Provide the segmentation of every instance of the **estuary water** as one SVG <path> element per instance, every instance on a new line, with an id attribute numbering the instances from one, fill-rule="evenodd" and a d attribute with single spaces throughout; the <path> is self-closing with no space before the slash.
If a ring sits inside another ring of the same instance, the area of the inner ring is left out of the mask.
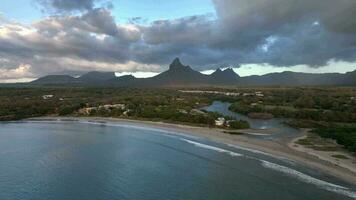
<path id="1" fill-rule="evenodd" d="M 21 122 L 0 123 L 0 200 L 7 200 L 112 200 L 116 199 L 151 200 L 195 200 L 201 199 L 208 200 L 281 199 L 285 200 L 296 199 L 321 199 L 339 200 L 356 198 L 356 187 L 322 173 L 300 165 L 283 158 L 277 158 L 260 152 L 229 145 L 221 144 L 204 139 L 169 131 L 129 124 L 109 123 L 99 123 L 84 121 L 64 121 L 42 122 L 25 121 Z"/>
<path id="2" fill-rule="evenodd" d="M 258 138 L 265 139 L 273 139 L 283 137 L 294 137 L 301 132 L 298 130 L 287 125 L 283 122 L 287 119 L 274 118 L 272 119 L 253 119 L 248 117 L 248 116 L 233 112 L 229 110 L 231 103 L 218 101 L 214 101 L 210 106 L 208 106 L 201 109 L 212 112 L 217 112 L 225 116 L 228 116 L 233 117 L 237 119 L 242 120 L 249 122 L 251 128 L 254 129 L 270 129 L 273 134 L 269 136 L 257 136 Z"/>

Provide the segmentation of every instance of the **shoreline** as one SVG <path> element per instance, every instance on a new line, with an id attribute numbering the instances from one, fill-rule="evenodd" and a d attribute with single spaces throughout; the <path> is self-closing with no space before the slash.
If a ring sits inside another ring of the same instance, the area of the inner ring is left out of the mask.
<path id="1" fill-rule="evenodd" d="M 303 131 L 302 135 L 292 138 L 283 138 L 275 140 L 263 140 L 257 139 L 243 135 L 234 135 L 223 133 L 223 129 L 203 127 L 193 126 L 152 121 L 145 121 L 128 119 L 104 117 L 38 117 L 25 119 L 21 121 L 73 121 L 84 120 L 92 122 L 105 123 L 105 122 L 118 123 L 125 123 L 125 124 L 150 128 L 154 128 L 177 132 L 198 137 L 220 143 L 230 145 L 234 145 L 259 151 L 270 154 L 277 157 L 281 157 L 314 169 L 320 170 L 326 174 L 336 177 L 350 184 L 355 185 L 356 181 L 356 169 L 350 169 L 349 167 L 342 165 L 329 159 L 323 159 L 323 157 L 318 155 L 317 152 L 309 153 L 303 149 L 294 147 L 294 142 L 298 139 L 306 135 L 306 131 Z"/>

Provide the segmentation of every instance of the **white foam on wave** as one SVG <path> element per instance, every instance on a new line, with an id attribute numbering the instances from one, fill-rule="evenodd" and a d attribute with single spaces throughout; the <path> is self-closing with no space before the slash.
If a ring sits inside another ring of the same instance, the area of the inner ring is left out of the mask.
<path id="1" fill-rule="evenodd" d="M 194 145 L 198 147 L 215 151 L 222 153 L 224 153 L 228 154 L 232 156 L 243 156 L 245 155 L 241 154 L 235 152 L 220 148 L 204 144 L 181 138 L 180 139 L 182 140 L 189 143 Z"/>
<path id="2" fill-rule="evenodd" d="M 350 191 L 349 188 L 334 184 L 318 179 L 315 178 L 293 169 L 280 165 L 270 162 L 263 160 L 259 160 L 261 161 L 263 166 L 269 169 L 270 169 L 281 172 L 288 175 L 298 179 L 298 180 L 311 184 L 316 185 L 316 186 L 329 191 L 338 193 L 352 198 L 356 198 L 356 192 Z"/>
<path id="3" fill-rule="evenodd" d="M 295 178 L 306 183 L 315 185 L 323 189 L 356 199 L 356 192 L 351 191 L 347 188 L 342 186 L 331 183 L 315 178 L 291 168 L 274 163 L 254 157 L 241 154 L 228 150 L 217 147 L 212 146 L 189 140 L 182 138 L 180 138 L 181 140 L 194 145 L 198 147 L 207 149 L 215 151 L 222 153 L 225 153 L 232 156 L 244 156 L 247 158 L 259 161 L 261 162 L 263 167 L 273 170 L 281 172 L 287 175 Z M 262 154 L 268 155 L 269 154 L 256 150 L 252 150 L 252 152 Z M 250 149 L 237 146 L 231 146 L 236 148 L 237 147 L 241 149 L 249 151 Z"/>

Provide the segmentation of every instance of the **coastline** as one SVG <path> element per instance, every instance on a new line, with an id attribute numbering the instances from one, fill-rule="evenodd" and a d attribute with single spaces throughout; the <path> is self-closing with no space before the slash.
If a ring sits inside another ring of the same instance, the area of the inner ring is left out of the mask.
<path id="1" fill-rule="evenodd" d="M 118 118 L 100 117 L 50 117 L 39 117 L 26 119 L 23 121 L 75 121 L 82 120 L 103 123 L 107 122 L 114 123 L 120 123 L 128 125 L 139 126 L 150 128 L 154 128 L 183 133 L 183 134 L 190 135 L 229 145 L 235 145 L 241 147 L 259 151 L 270 154 L 277 157 L 281 157 L 323 172 L 327 174 L 338 178 L 351 184 L 355 184 L 356 180 L 356 169 L 341 164 L 331 159 L 323 159 L 323 156 L 318 154 L 318 152 L 311 153 L 304 148 L 296 147 L 293 143 L 298 139 L 305 136 L 306 132 L 305 130 L 302 135 L 294 138 L 271 140 L 261 140 L 245 136 L 247 135 L 234 135 L 223 133 L 223 129 L 193 126 L 178 124 L 174 124 L 162 122 L 134 120 Z"/>

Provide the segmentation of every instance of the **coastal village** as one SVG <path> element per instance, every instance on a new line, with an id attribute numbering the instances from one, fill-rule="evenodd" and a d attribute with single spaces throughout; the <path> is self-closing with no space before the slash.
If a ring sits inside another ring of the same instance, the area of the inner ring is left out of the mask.
<path id="1" fill-rule="evenodd" d="M 76 113 L 81 116 L 93 116 L 100 112 L 103 113 L 110 113 L 115 111 L 119 111 L 121 117 L 129 117 L 132 110 L 124 103 L 104 104 L 96 106 L 91 106 L 87 103 L 83 108 L 78 109 Z M 220 95 L 231 96 L 237 96 L 248 97 L 253 96 L 260 97 L 264 97 L 263 93 L 259 91 L 256 92 L 246 93 L 226 92 L 207 90 L 178 90 L 183 93 L 202 94 Z M 222 128 L 232 128 L 231 124 L 238 122 L 240 122 L 234 119 L 228 119 L 224 116 L 217 116 L 214 121 L 214 126 Z M 177 112 L 189 116 L 199 116 L 208 117 L 208 112 L 196 108 L 191 109 L 177 109 Z M 55 95 L 51 94 L 46 94 L 42 95 L 42 100 L 51 100 L 56 99 Z M 184 98 L 176 98 L 177 101 L 184 101 Z M 64 98 L 58 98 L 59 101 L 64 101 Z M 249 126 L 241 126 L 247 128 Z M 197 101 L 196 103 L 198 106 L 199 104 Z M 256 104 L 258 103 L 253 103 Z"/>

